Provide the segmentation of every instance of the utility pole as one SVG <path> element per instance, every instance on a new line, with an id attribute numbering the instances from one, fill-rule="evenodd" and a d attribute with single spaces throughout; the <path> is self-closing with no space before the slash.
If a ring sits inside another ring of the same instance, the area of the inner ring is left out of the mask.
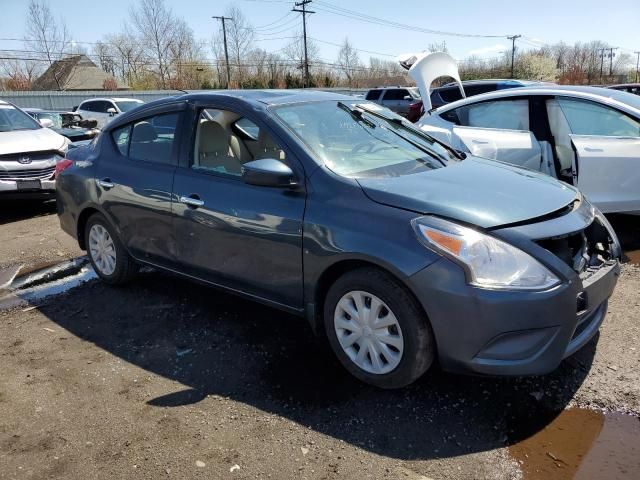
<path id="1" fill-rule="evenodd" d="M 512 45 L 511 66 L 511 78 L 514 78 L 514 68 L 515 48 L 515 43 L 516 39 L 521 37 L 523 35 L 514 35 L 512 36 L 508 36 L 507 38 L 511 40 L 512 40 Z"/>
<path id="2" fill-rule="evenodd" d="M 315 13 L 317 12 L 306 10 L 306 5 L 310 4 L 313 0 L 304 0 L 295 3 L 295 6 L 292 11 L 302 13 L 303 25 L 304 58 L 304 75 L 303 88 L 309 87 L 309 68 L 307 48 L 306 20 L 306 15 Z M 300 8 L 296 8 L 295 7 L 302 7 Z"/>
<path id="3" fill-rule="evenodd" d="M 223 34 L 224 47 L 225 57 L 226 68 L 227 80 L 226 87 L 228 90 L 230 83 L 230 67 L 229 62 L 227 42 L 226 33 L 226 27 L 225 20 L 234 20 L 230 17 L 218 16 L 212 16 L 213 19 L 217 19 L 221 20 L 222 24 Z"/>
<path id="4" fill-rule="evenodd" d="M 613 63 L 613 59 L 615 55 L 614 50 L 616 50 L 619 48 L 617 47 L 613 48 L 609 48 L 609 53 L 610 65 L 609 76 L 611 76 L 613 75 L 613 71 L 612 67 Z"/>
<path id="5" fill-rule="evenodd" d="M 636 74 L 636 82 L 638 82 L 640 81 L 639 77 L 640 77 L 640 55 L 640 51 L 635 51 L 633 52 L 637 55 Z"/>
<path id="6" fill-rule="evenodd" d="M 603 49 L 599 49 L 600 54 L 601 58 L 600 73 L 600 84 L 602 84 L 603 70 L 604 57 L 604 53 L 606 49 L 602 48 Z"/>

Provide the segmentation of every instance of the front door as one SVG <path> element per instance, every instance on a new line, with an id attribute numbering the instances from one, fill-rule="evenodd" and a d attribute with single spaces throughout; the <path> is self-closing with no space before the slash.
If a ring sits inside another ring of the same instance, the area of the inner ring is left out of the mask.
<path id="1" fill-rule="evenodd" d="M 181 161 L 181 165 L 176 171 L 173 190 L 177 202 L 174 207 L 175 219 L 175 233 L 178 243 L 178 252 L 183 272 L 229 288 L 295 308 L 303 308 L 302 246 L 302 224 L 305 205 L 305 193 L 302 187 L 294 190 L 251 185 L 244 183 L 241 177 L 242 164 L 259 158 L 275 158 L 288 164 L 298 175 L 302 184 L 304 178 L 299 166 L 284 145 L 280 145 L 261 122 L 232 109 L 203 106 L 195 114 L 193 121 L 195 133 L 190 150 Z"/>
<path id="2" fill-rule="evenodd" d="M 155 115 L 129 123 L 106 134 L 110 136 L 102 141 L 101 148 L 105 149 L 96 170 L 96 185 L 99 201 L 110 222 L 114 225 L 122 242 L 134 257 L 163 266 L 171 266 L 175 254 L 172 217 L 172 184 L 178 156 L 177 144 L 174 140 L 179 123 L 180 112 Z M 159 132 L 152 124 L 162 121 L 164 129 Z"/>
<path id="3" fill-rule="evenodd" d="M 607 137 L 571 135 L 571 140 L 576 152 L 576 163 L 574 169 L 577 179 L 577 187 L 585 193 L 590 201 L 596 205 L 605 213 L 622 212 L 640 212 L 640 138 Z"/>

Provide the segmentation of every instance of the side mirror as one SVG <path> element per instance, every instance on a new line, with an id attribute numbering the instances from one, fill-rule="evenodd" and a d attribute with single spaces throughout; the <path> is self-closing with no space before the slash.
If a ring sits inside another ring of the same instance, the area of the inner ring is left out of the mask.
<path id="1" fill-rule="evenodd" d="M 117 112 L 115 108 L 111 107 L 107 109 L 107 112 L 111 117 L 117 114 Z"/>
<path id="2" fill-rule="evenodd" d="M 293 171 L 286 165 L 280 161 L 275 159 L 260 159 L 249 162 L 243 164 L 242 169 L 242 178 L 245 183 L 253 185 L 272 187 L 291 187 L 297 184 Z"/>
<path id="3" fill-rule="evenodd" d="M 41 126 L 45 128 L 49 128 L 53 127 L 54 124 L 52 120 L 50 119 L 45 118 L 39 121 L 39 122 Z"/>
<path id="4" fill-rule="evenodd" d="M 408 100 L 410 101 L 414 99 L 411 96 L 407 95 L 403 97 L 403 100 Z"/>

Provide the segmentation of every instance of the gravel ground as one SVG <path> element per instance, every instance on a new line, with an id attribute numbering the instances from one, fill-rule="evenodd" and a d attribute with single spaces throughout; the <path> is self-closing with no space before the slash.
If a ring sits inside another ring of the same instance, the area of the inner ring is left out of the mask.
<path id="1" fill-rule="evenodd" d="M 434 368 L 417 383 L 399 391 L 381 391 L 358 383 L 342 370 L 324 345 L 317 343 L 301 319 L 157 272 L 147 272 L 127 287 L 114 288 L 95 281 L 44 301 L 35 308 L 17 307 L 0 313 L 0 478 L 275 478 L 512 479 L 521 477 L 520 466 L 509 457 L 508 447 L 541 430 L 568 406 L 581 405 L 640 414 L 639 365 L 640 267 L 625 266 L 600 335 L 552 374 L 534 378 L 495 379 L 449 375 Z M 7 227 L 38 244 L 43 224 L 57 226 L 55 215 L 19 220 L 1 227 L 0 260 L 16 254 Z"/>

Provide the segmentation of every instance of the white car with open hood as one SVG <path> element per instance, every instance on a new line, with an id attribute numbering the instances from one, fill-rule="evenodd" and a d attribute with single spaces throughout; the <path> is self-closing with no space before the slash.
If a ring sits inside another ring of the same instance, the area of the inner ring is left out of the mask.
<path id="1" fill-rule="evenodd" d="M 52 198 L 55 194 L 55 178 L 56 168 L 59 162 L 63 161 L 69 144 L 69 140 L 48 128 L 50 121 L 41 125 L 29 115 L 11 104 L 0 100 L 0 199 L 17 198 Z"/>
<path id="2" fill-rule="evenodd" d="M 426 104 L 426 114 L 417 122 L 422 130 L 462 151 L 543 172 L 576 186 L 605 213 L 640 213 L 640 97 L 624 92 L 601 88 L 578 86 L 548 86 L 544 85 L 498 91 L 460 100 L 436 109 Z M 442 75 L 450 76 L 459 81 L 454 59 L 445 54 L 439 53 L 415 58 L 409 65 L 409 75 L 416 80 L 424 101 L 428 102 L 430 82 Z"/>

